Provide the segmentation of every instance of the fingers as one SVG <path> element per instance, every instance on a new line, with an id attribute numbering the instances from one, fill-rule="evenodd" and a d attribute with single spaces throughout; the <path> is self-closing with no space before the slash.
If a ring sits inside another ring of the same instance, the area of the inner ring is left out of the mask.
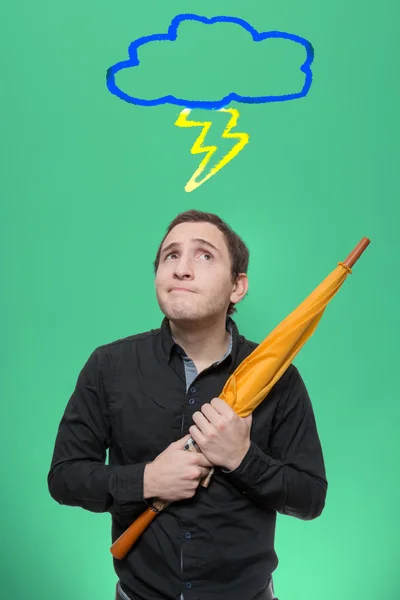
<path id="1" fill-rule="evenodd" d="M 209 423 L 214 427 L 218 429 L 222 424 L 223 422 L 223 415 L 215 410 L 214 407 L 209 404 L 204 404 L 201 409 L 201 413 L 194 413 L 193 419 L 203 433 L 206 433 L 207 429 L 205 428 L 209 427 Z"/>
<path id="2" fill-rule="evenodd" d="M 235 412 L 225 401 L 220 398 L 216 397 L 216 398 L 211 399 L 210 404 L 219 414 L 227 416 L 231 416 Z"/>
<path id="3" fill-rule="evenodd" d="M 205 456 L 203 453 L 199 452 L 189 452 L 190 456 L 189 460 L 191 463 L 200 467 L 208 468 L 214 466 Z"/>
<path id="4" fill-rule="evenodd" d="M 209 468 L 199 467 L 199 473 L 198 478 L 201 479 L 202 479 L 207 476 L 209 472 Z"/>
<path id="5" fill-rule="evenodd" d="M 177 440 L 171 443 L 173 444 L 170 445 L 177 447 L 175 448 L 183 449 L 188 440 L 189 440 L 191 436 L 192 435 L 188 434 L 182 438 Z"/>
<path id="6" fill-rule="evenodd" d="M 213 418 L 216 414 L 209 406 L 208 408 L 204 405 L 201 410 L 194 413 L 192 417 L 193 421 L 201 432 L 206 435 L 213 429 L 213 423 L 212 425 Z M 206 413 L 208 413 L 209 418 L 206 417 Z"/>
<path id="7" fill-rule="evenodd" d="M 196 464 L 197 464 L 202 467 L 212 467 L 213 465 L 202 453 L 198 453 L 194 456 L 196 456 L 196 461 L 195 459 Z"/>

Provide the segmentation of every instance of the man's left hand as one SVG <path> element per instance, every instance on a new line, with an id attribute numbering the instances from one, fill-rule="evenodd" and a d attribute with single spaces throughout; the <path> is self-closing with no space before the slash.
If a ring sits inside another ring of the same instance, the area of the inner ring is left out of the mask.
<path id="1" fill-rule="evenodd" d="M 250 434 L 252 419 L 252 413 L 244 418 L 238 416 L 235 412 L 226 402 L 219 398 L 213 398 L 210 403 L 204 404 L 200 411 L 193 414 L 194 425 L 189 428 L 189 432 L 205 456 L 213 465 L 222 467 L 228 470 L 233 470 L 240 465 L 250 446 Z"/>

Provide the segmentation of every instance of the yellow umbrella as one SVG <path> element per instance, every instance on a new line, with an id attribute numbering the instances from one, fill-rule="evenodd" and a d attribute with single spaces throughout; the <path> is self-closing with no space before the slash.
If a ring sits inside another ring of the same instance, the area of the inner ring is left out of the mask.
<path id="1" fill-rule="evenodd" d="M 293 360 L 305 343 L 314 332 L 329 302 L 338 291 L 351 271 L 352 267 L 370 243 L 369 238 L 363 238 L 350 255 L 333 270 L 302 303 L 279 324 L 236 369 L 226 383 L 219 397 L 223 400 L 241 417 L 247 417 L 262 402 Z M 115 558 L 123 558 L 141 534 L 159 512 L 166 508 L 170 503 L 156 498 L 152 503 L 114 543 L 111 547 L 111 552 Z M 200 449 L 191 437 L 185 445 L 185 450 L 200 452 Z M 201 481 L 202 487 L 207 487 L 215 468 L 211 468 L 206 478 Z"/>
<path id="2" fill-rule="evenodd" d="M 292 313 L 288 315 L 238 367 L 226 383 L 220 396 L 239 416 L 244 417 L 248 416 L 266 396 L 274 385 L 280 378 L 305 343 L 314 332 L 331 298 L 336 294 L 351 270 L 345 263 L 340 263 L 336 268 Z"/>

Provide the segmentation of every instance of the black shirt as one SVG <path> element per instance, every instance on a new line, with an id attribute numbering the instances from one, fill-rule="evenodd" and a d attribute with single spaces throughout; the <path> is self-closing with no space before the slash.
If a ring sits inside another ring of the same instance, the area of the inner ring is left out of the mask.
<path id="1" fill-rule="evenodd" d="M 115 571 L 125 593 L 133 600 L 178 599 L 183 592 L 185 600 L 250 600 L 267 582 L 278 564 L 274 541 L 277 512 L 305 520 L 317 518 L 324 508 L 327 490 L 324 461 L 310 398 L 296 367 L 292 364 L 253 413 L 250 449 L 238 468 L 227 474 L 217 467 L 208 488 L 199 487 L 194 498 L 172 503 L 157 516 L 122 560 L 113 559 Z M 226 381 L 236 368 L 258 345 L 241 336 L 231 318 L 233 340 L 231 353 L 223 360 L 200 373 L 187 390 L 184 365 L 165 317 L 160 328 L 118 340 L 95 349 L 79 374 L 77 383 L 60 422 L 48 478 L 49 493 L 58 503 L 112 514 L 112 543 L 148 507 L 143 495 L 143 475 L 145 464 L 152 460 L 172 442 L 185 436 L 193 422 L 191 417 L 201 406 L 220 394 Z"/>

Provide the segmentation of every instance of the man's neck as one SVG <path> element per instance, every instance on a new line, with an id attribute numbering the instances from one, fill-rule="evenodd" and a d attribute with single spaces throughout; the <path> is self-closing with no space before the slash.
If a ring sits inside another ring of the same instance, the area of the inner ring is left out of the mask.
<path id="1" fill-rule="evenodd" d="M 183 348 L 186 353 L 195 363 L 200 365 L 204 368 L 220 360 L 226 352 L 228 348 L 230 339 L 230 334 L 226 328 L 226 319 L 220 319 L 219 321 L 210 323 L 196 324 L 185 326 L 175 322 L 169 321 L 172 335 L 175 342 Z"/>

